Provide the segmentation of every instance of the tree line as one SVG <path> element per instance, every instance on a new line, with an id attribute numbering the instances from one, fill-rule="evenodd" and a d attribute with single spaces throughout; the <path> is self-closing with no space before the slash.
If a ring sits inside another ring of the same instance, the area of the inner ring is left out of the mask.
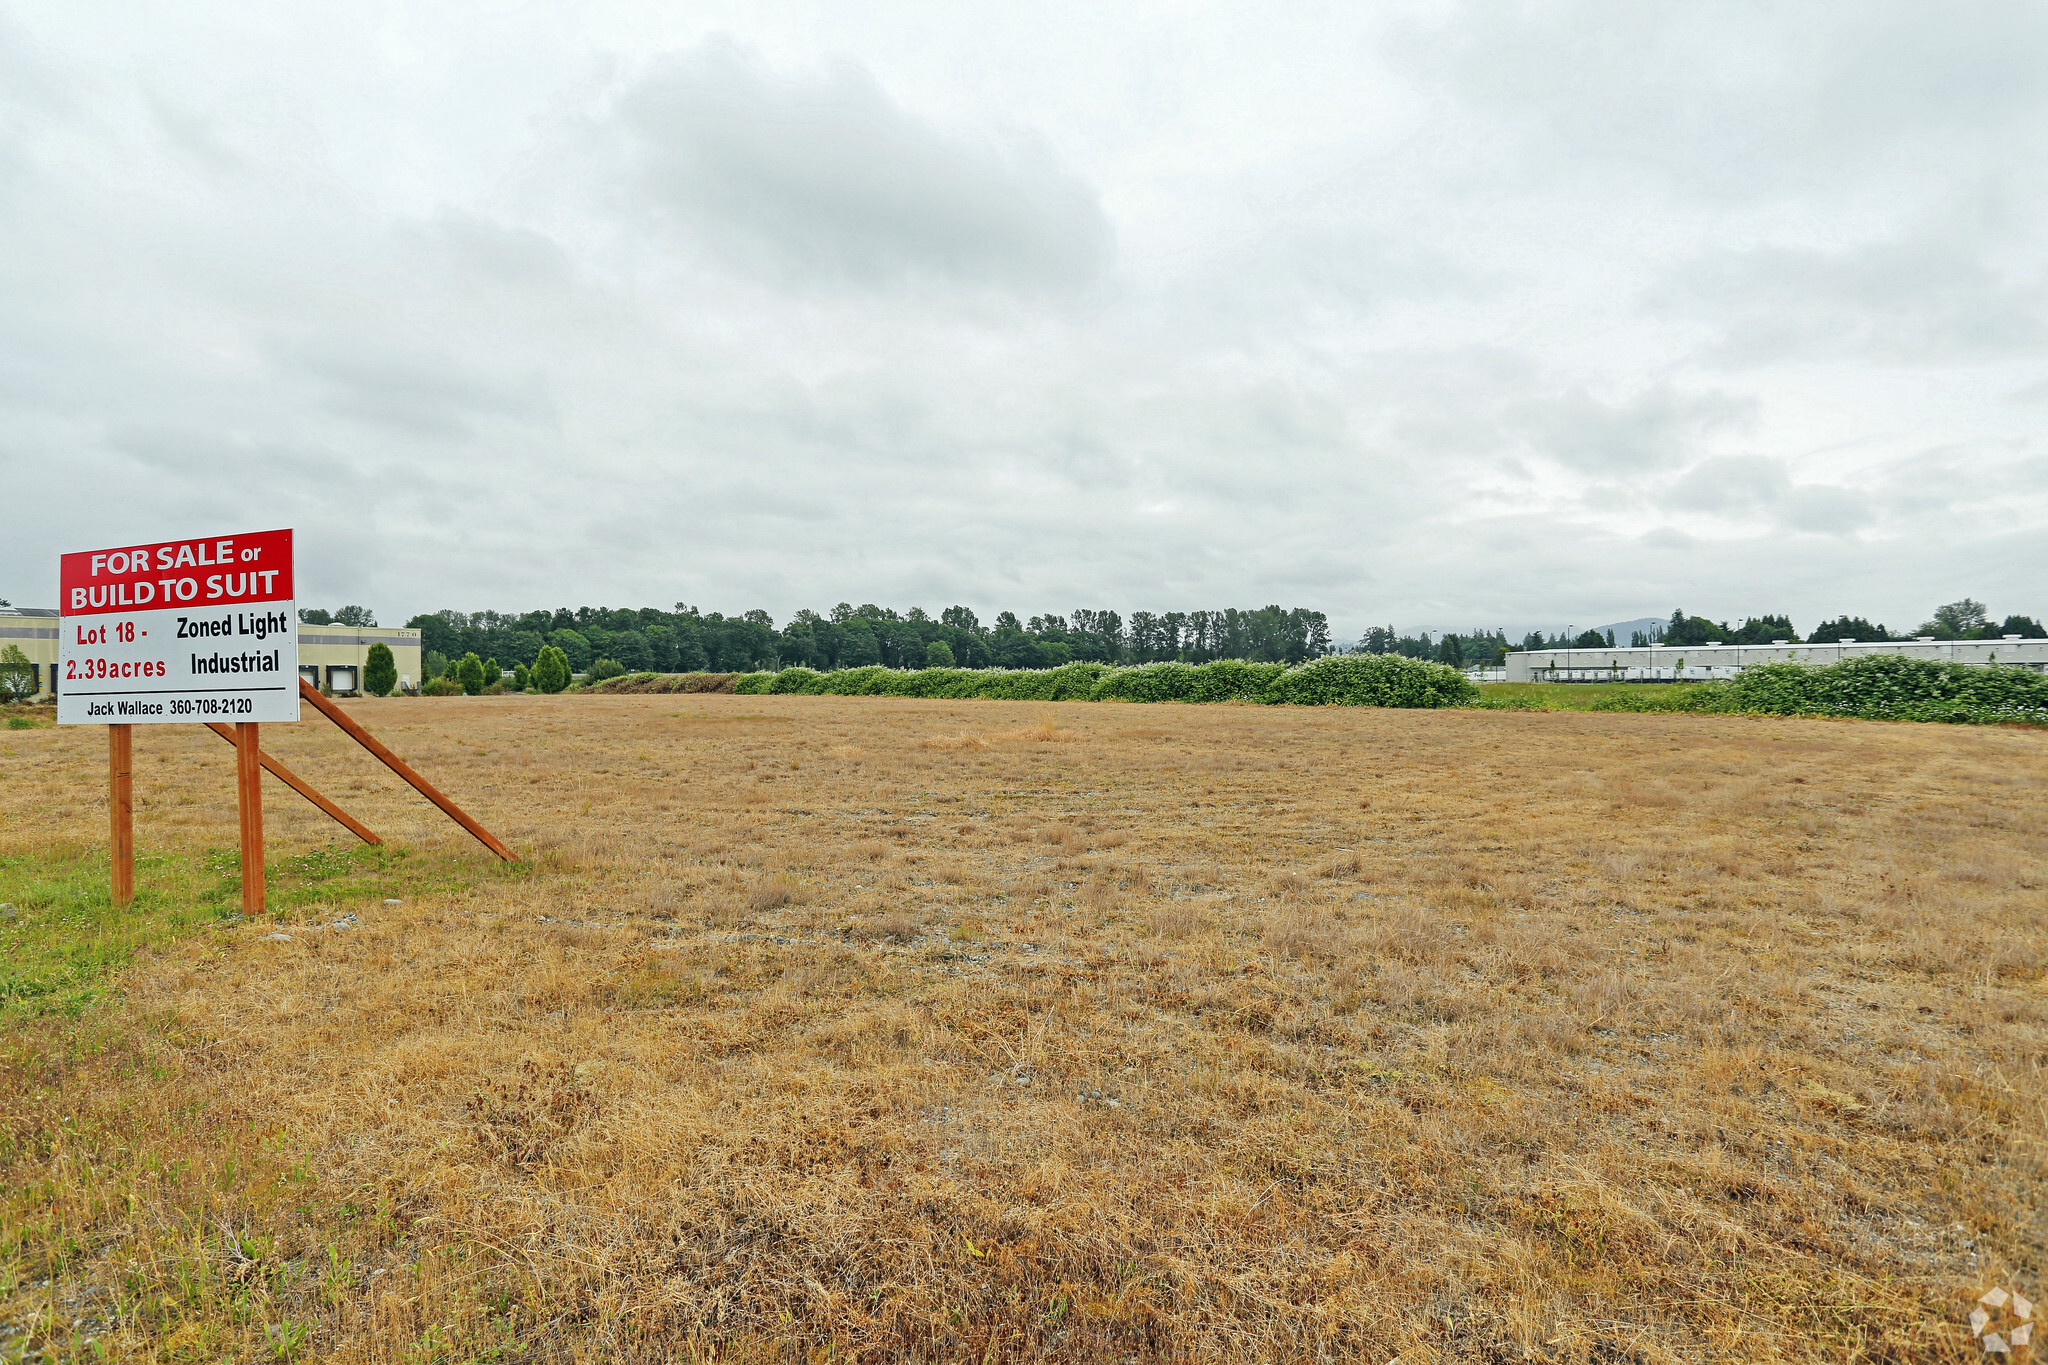
<path id="1" fill-rule="evenodd" d="M 1782 640 L 1790 643 L 1901 642 L 1924 637 L 1944 641 L 1996 639 L 2011 635 L 2029 639 L 2048 639 L 2048 629 L 2029 615 L 2011 614 L 1995 622 L 1982 602 L 1967 598 L 1937 608 L 1930 619 L 1908 633 L 1891 633 L 1884 624 L 1845 614 L 1823 622 L 1802 637 L 1787 614 L 1748 615 L 1737 626 L 1675 610 L 1668 622 L 1649 631 L 1633 631 L 1625 647 L 1640 648 L 1655 644 L 1694 646 L 1711 644 L 1766 645 Z M 1552 635 L 1533 630 L 1512 645 L 1503 631 L 1445 634 L 1433 645 L 1427 631 L 1415 637 L 1396 636 L 1391 628 L 1373 628 L 1360 640 L 1355 652 L 1392 653 L 1467 666 L 1477 663 L 1504 663 L 1508 652 L 1622 647 L 1612 630 L 1563 631 Z"/>
<path id="2" fill-rule="evenodd" d="M 1638 647 L 1654 644 L 1693 646 L 1716 643 L 1749 645 L 1768 644 L 1781 640 L 1794 643 L 1831 644 L 1846 640 L 1861 642 L 1901 642 L 1921 638 L 1948 641 L 1999 639 L 2009 635 L 2033 640 L 2048 638 L 2048 631 L 2031 616 L 2012 614 L 1995 622 L 1982 602 L 1967 598 L 1937 607 L 1930 619 L 1910 631 L 1895 634 L 1883 624 L 1847 614 L 1822 622 L 1802 638 L 1787 615 L 1746 616 L 1739 626 L 1675 610 L 1669 622 L 1650 632 L 1634 632 L 1631 644 Z M 1596 633 L 1588 631 L 1574 642 L 1580 647 L 1595 648 L 1614 645 L 1612 638 L 1586 638 Z"/>
<path id="3" fill-rule="evenodd" d="M 824 671 L 875 666 L 894 668 L 1047 669 L 1078 661 L 1121 666 L 1157 662 L 1204 663 L 1225 659 L 1296 664 L 1335 653 L 1391 655 L 1464 667 L 1498 665 L 1514 650 L 1618 647 L 1612 631 L 1529 632 L 1516 641 L 1502 628 L 1403 635 L 1390 626 L 1371 628 L 1350 648 L 1333 646 L 1324 612 L 1282 607 L 1158 613 L 1085 609 L 1020 617 L 1006 610 L 985 625 L 970 608 L 954 605 L 937 614 L 841 602 L 828 615 L 802 609 L 779 628 L 768 612 L 758 609 L 731 616 L 679 603 L 673 609 L 584 607 L 514 613 L 444 611 L 414 616 L 405 624 L 421 632 L 425 675 L 436 679 L 468 654 L 505 670 L 539 663 L 543 649 L 558 649 L 571 672 L 753 672 L 795 667 Z M 1831 644 L 1843 638 L 1879 642 L 1929 636 L 1943 640 L 2048 636 L 2038 621 L 2015 614 L 1995 623 L 1983 603 L 1967 598 L 1938 607 L 1929 621 L 1904 635 L 1850 614 L 1823 622 L 1803 637 L 1785 614 L 1752 615 L 1733 625 L 1675 610 L 1669 621 L 1649 632 L 1634 631 L 1628 645 L 1768 644 L 1776 640 Z M 304 624 L 376 625 L 373 612 L 353 604 L 334 611 L 301 609 Z"/>
<path id="4" fill-rule="evenodd" d="M 729 616 L 678 603 L 673 610 L 583 607 L 521 613 L 443 611 L 415 616 L 405 624 L 420 631 L 426 675 L 440 677 L 450 661 L 472 654 L 505 667 L 537 664 L 544 648 L 559 649 L 576 674 L 609 664 L 624 672 L 756 672 L 799 666 L 824 671 L 873 666 L 912 670 L 930 667 L 1042 669 L 1078 661 L 1117 665 L 1170 661 L 1197 664 L 1223 659 L 1295 664 L 1333 653 L 1325 614 L 1278 607 L 1158 613 L 1083 609 L 1021 618 L 1006 610 L 985 625 L 967 606 L 951 606 L 934 617 L 918 607 L 901 612 L 872 604 L 839 604 L 828 615 L 803 609 L 781 627 L 762 609 Z"/>
<path id="5" fill-rule="evenodd" d="M 1349 652 L 1357 654 L 1391 655 L 1420 660 L 1432 660 L 1458 667 L 1503 665 L 1507 653 L 1513 648 L 1504 630 L 1476 629 L 1465 633 L 1449 632 L 1435 638 L 1426 630 L 1412 636 L 1400 635 L 1391 626 L 1370 628 Z"/>

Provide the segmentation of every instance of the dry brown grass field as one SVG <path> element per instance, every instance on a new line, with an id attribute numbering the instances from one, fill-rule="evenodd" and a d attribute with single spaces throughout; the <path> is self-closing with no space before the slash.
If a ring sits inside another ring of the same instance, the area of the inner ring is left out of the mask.
<path id="1" fill-rule="evenodd" d="M 1969 1303 L 1993 1282 L 2034 1292 L 2042 1263 L 2048 734 L 2015 730 L 1724 717 L 956 702 L 790 697 L 561 697 L 358 702 L 350 710 L 533 861 L 508 875 L 318 717 L 264 730 L 268 748 L 451 881 L 391 904 L 360 890 L 259 924 L 201 927 L 136 957 L 116 999 L 74 1018 L 22 1015 L 6 1025 L 0 1120 L 8 1232 L 0 1351 L 65 1359 L 406 1361 L 1965 1360 Z M 0 731 L 0 853 L 19 871 L 104 841 L 102 731 Z M 202 730 L 138 730 L 139 839 L 146 855 L 232 843 L 232 751 Z M 281 862 L 348 837 L 266 778 L 272 853 Z"/>

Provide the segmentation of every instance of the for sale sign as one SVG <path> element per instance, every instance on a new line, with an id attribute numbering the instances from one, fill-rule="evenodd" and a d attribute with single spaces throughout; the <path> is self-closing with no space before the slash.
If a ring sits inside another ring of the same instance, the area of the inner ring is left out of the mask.
<path id="1" fill-rule="evenodd" d="M 59 724 L 184 723 L 215 721 L 294 722 L 299 718 L 297 618 L 294 602 L 292 530 L 133 545 L 61 556 L 58 718 Z"/>

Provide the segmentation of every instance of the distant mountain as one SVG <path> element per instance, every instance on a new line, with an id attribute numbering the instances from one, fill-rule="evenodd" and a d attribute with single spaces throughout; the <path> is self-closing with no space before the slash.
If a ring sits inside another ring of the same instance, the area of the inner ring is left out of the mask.
<path id="1" fill-rule="evenodd" d="M 1650 617 L 1599 626 L 1594 628 L 1604 634 L 1611 631 L 1618 646 L 1626 647 L 1629 643 L 1633 633 L 1639 631 L 1649 634 L 1668 625 L 1668 618 Z"/>

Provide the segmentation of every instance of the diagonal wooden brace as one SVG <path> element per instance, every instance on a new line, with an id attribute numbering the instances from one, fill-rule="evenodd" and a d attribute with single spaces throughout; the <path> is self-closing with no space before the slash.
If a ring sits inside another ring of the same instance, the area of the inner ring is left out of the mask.
<path id="1" fill-rule="evenodd" d="M 262 767 L 365 842 L 374 845 L 382 844 L 382 839 L 373 831 L 352 817 L 293 773 L 268 753 L 259 750 L 259 761 Z M 220 723 L 207 723 L 207 728 L 232 745 L 238 743 L 233 726 Z"/>
<path id="2" fill-rule="evenodd" d="M 491 833 L 401 760 L 331 700 L 301 677 L 300 688 L 302 699 L 314 706 L 375 757 L 412 786 L 494 854 L 506 862 L 518 862 L 518 857 Z"/>

